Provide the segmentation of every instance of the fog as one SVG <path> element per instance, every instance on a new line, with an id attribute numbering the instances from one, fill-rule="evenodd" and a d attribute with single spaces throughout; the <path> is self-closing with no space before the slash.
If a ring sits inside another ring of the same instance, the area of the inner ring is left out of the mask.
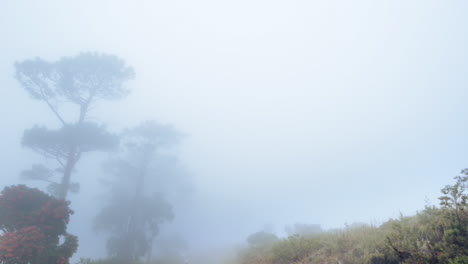
<path id="1" fill-rule="evenodd" d="M 285 227 L 298 223 L 316 224 L 327 230 L 358 222 L 379 224 L 389 218 L 413 214 L 428 204 L 436 204 L 440 189 L 463 168 L 467 167 L 468 143 L 467 101 L 468 67 L 466 1 L 352 1 L 258 0 L 218 1 L 210 0 L 138 1 L 110 0 L 52 1 L 1 0 L 0 5 L 0 85 L 2 92 L 0 111 L 4 116 L 1 135 L 1 187 L 22 183 L 43 188 L 38 183 L 20 180 L 20 172 L 43 159 L 29 149 L 21 147 L 22 132 L 38 123 L 54 127 L 59 125 L 45 104 L 32 99 L 15 78 L 15 62 L 39 57 L 49 62 L 88 51 L 117 55 L 135 70 L 135 78 L 125 84 L 131 94 L 120 100 L 99 102 L 91 114 L 92 119 L 103 123 L 114 133 L 148 120 L 170 125 L 183 135 L 172 152 L 177 158 L 182 178 L 176 181 L 166 179 L 173 196 L 167 195 L 174 211 L 174 220 L 160 225 L 160 237 L 181 237 L 187 244 L 186 257 L 242 245 L 249 234 L 266 229 L 284 237 Z M 105 237 L 93 231 L 93 219 L 104 204 L 102 180 L 105 176 L 100 164 L 111 154 L 94 153 L 82 156 L 72 180 L 80 182 L 82 191 L 68 196 L 74 213 L 68 230 L 79 237 L 80 245 L 75 257 L 105 257 Z"/>

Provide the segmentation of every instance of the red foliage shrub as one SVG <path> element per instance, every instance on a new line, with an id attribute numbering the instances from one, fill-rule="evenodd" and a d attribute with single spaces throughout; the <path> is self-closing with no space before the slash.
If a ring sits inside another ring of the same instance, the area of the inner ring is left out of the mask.
<path id="1" fill-rule="evenodd" d="M 45 236 L 39 228 L 35 226 L 29 226 L 31 227 L 26 227 L 14 232 L 9 232 L 0 237 L 0 258 L 2 262 L 6 264 L 25 263 L 29 262 L 36 263 L 36 259 L 43 253 L 47 246 L 45 242 Z"/>
<path id="2" fill-rule="evenodd" d="M 28 263 L 41 264 L 67 264 L 69 259 L 76 250 L 77 246 L 77 241 L 76 237 L 71 235 L 66 232 L 66 228 L 69 218 L 72 213 L 68 206 L 68 202 L 53 197 L 37 189 L 29 188 L 23 185 L 7 187 L 0 193 L 0 228 L 4 233 L 0 238 L 0 263 L 5 264 L 24 264 Z M 60 245 L 60 237 L 63 237 L 65 241 Z"/>

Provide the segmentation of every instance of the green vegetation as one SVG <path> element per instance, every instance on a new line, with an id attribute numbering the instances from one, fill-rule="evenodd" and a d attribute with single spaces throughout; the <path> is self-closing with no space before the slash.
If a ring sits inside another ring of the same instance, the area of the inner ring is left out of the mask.
<path id="1" fill-rule="evenodd" d="M 429 206 L 414 216 L 390 220 L 379 226 L 364 225 L 348 227 L 342 230 L 293 235 L 281 240 L 264 243 L 260 247 L 258 243 L 250 243 L 251 238 L 257 235 L 249 236 L 249 247 L 239 254 L 238 264 L 318 264 L 331 263 L 354 264 L 391 264 L 404 263 L 421 264 L 425 263 L 436 264 L 468 264 L 468 215 L 467 196 L 468 170 L 462 170 L 462 176 L 456 177 L 456 184 L 443 187 L 439 207 Z"/>
<path id="2" fill-rule="evenodd" d="M 95 218 L 94 228 L 107 234 L 107 249 L 109 258 L 99 260 L 81 259 L 78 264 L 135 264 L 142 263 L 165 264 L 179 264 L 185 261 L 182 252 L 185 246 L 180 240 L 166 246 L 157 244 L 160 225 L 174 218 L 171 202 L 165 200 L 163 177 L 173 178 L 179 175 L 177 160 L 168 149 L 177 143 L 181 135 L 171 127 L 150 120 L 116 135 L 107 131 L 104 125 L 96 122 L 90 114 L 101 101 L 124 98 L 130 91 L 123 85 L 134 77 L 134 70 L 116 56 L 94 53 L 82 53 L 77 56 L 63 58 L 55 62 L 48 62 L 41 59 L 27 60 L 15 64 L 17 80 L 32 98 L 46 105 L 59 124 L 54 128 L 38 125 L 24 131 L 21 144 L 40 154 L 47 162 L 36 164 L 21 173 L 22 178 L 47 182 L 49 194 L 21 185 L 6 187 L 0 194 L 0 264 L 66 264 L 78 248 L 78 239 L 66 231 L 71 212 L 67 199 L 68 193 L 79 191 L 79 182 L 71 181 L 78 163 L 84 154 L 89 152 L 114 150 L 113 156 L 102 166 L 112 178 L 106 180 L 109 193 L 104 206 Z M 349 226 L 340 230 L 324 231 L 319 225 L 299 224 L 286 228 L 287 238 L 282 239 L 272 233 L 261 231 L 247 237 L 248 247 L 241 252 L 234 264 L 325 264 L 329 263 L 350 264 L 468 264 L 468 169 L 464 169 L 453 185 L 443 187 L 439 206 L 428 206 L 413 216 L 392 219 L 379 226 L 362 224 Z M 159 255 L 153 256 L 153 248 L 159 248 Z"/>
<path id="3" fill-rule="evenodd" d="M 46 159 L 21 172 L 21 178 L 46 182 L 48 194 L 23 186 L 7 187 L 0 195 L 0 264 L 65 264 L 77 249 L 79 240 L 65 231 L 71 212 L 67 199 L 69 192 L 79 192 L 81 181 L 73 181 L 78 163 L 87 152 L 104 152 L 113 151 L 113 157 L 102 166 L 112 178 L 105 181 L 110 193 L 95 220 L 95 229 L 107 234 L 108 259 L 96 261 L 82 258 L 81 262 L 100 263 L 139 263 L 144 259 L 150 261 L 153 257 L 153 246 L 161 224 L 174 218 L 171 204 L 165 198 L 163 179 L 176 178 L 180 173 L 176 157 L 167 153 L 170 146 L 176 145 L 181 135 L 172 127 L 149 120 L 134 128 L 127 129 L 118 135 L 107 131 L 105 125 L 97 121 L 93 113 L 94 109 L 104 101 L 124 98 L 130 93 L 125 84 L 135 76 L 134 69 L 114 55 L 86 52 L 73 57 L 64 57 L 52 63 L 39 58 L 15 63 L 16 79 L 31 97 L 45 105 L 58 122 L 58 126 L 52 128 L 42 125 L 36 125 L 24 131 L 21 143 Z M 54 220 L 45 219 L 53 213 Z M 48 220 L 46 227 L 41 226 Z M 179 260 L 170 260 L 176 264 Z"/>

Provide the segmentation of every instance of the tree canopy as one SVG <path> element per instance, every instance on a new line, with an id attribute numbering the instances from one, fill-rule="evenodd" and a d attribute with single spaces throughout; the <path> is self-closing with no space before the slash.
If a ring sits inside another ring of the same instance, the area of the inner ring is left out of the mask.
<path id="1" fill-rule="evenodd" d="M 98 100 L 105 99 L 118 99 L 127 95 L 129 91 L 123 84 L 134 77 L 134 71 L 131 67 L 127 66 L 123 60 L 113 55 L 86 52 L 73 57 L 64 57 L 55 62 L 48 62 L 40 58 L 37 58 L 16 63 L 16 78 L 25 89 L 34 99 L 42 101 L 47 105 L 63 125 L 69 124 L 71 122 L 65 119 L 60 107 L 64 104 L 73 104 L 79 107 L 78 121 L 83 121 L 87 113 Z"/>
<path id="2" fill-rule="evenodd" d="M 43 102 L 60 123 L 61 127 L 52 129 L 38 125 L 24 131 L 22 145 L 31 149 L 43 156 L 57 162 L 57 168 L 49 168 L 40 164 L 35 164 L 29 169 L 22 172 L 22 177 L 32 179 L 45 181 L 49 183 L 49 191 L 61 198 L 65 199 L 69 191 L 78 191 L 79 183 L 71 181 L 71 176 L 83 153 L 93 151 L 105 151 L 114 148 L 118 145 L 118 137 L 107 131 L 104 125 L 88 120 L 90 112 L 100 100 L 118 99 L 126 96 L 130 92 L 124 84 L 135 76 L 132 68 L 126 65 L 124 61 L 113 55 L 86 52 L 73 57 L 65 57 L 55 62 L 48 62 L 39 58 L 16 63 L 16 78 L 33 99 Z M 58 180 L 53 177 L 58 175 L 60 176 Z"/>
<path id="3" fill-rule="evenodd" d="M 164 177 L 171 177 L 175 175 L 159 175 L 163 170 L 155 170 L 153 166 L 155 163 L 170 167 L 177 164 L 162 164 L 169 161 L 163 151 L 178 142 L 180 135 L 175 129 L 170 126 L 160 124 L 154 121 L 146 121 L 133 128 L 127 129 L 121 134 L 121 141 L 120 152 L 104 164 L 104 169 L 113 178 L 107 182 L 110 189 L 110 196 L 104 207 L 97 216 L 95 220 L 95 230 L 105 231 L 109 235 L 107 244 L 108 254 L 122 263 L 132 263 L 146 255 L 150 259 L 153 241 L 159 232 L 159 227 L 162 223 L 172 220 L 174 216 L 171 205 L 164 197 L 163 193 L 159 192 L 160 188 L 148 183 L 152 182 L 161 185 Z M 160 180 L 154 182 L 156 176 Z"/>

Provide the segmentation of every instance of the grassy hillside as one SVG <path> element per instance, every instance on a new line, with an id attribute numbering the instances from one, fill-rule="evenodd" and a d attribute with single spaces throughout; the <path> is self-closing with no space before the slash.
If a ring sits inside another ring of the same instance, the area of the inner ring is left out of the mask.
<path id="1" fill-rule="evenodd" d="M 417 264 L 421 263 L 462 264 L 468 264 L 468 242 L 467 171 L 463 170 L 463 176 L 456 177 L 456 183 L 445 187 L 440 198 L 440 206 L 427 207 L 414 216 L 397 219 L 392 219 L 379 226 L 362 225 L 350 227 L 340 230 L 336 230 L 305 235 L 294 235 L 284 239 L 259 243 L 251 243 L 248 248 L 241 252 L 238 260 L 238 264 L 326 264 L 330 263 L 351 264 L 389 264 L 406 263 Z"/>

